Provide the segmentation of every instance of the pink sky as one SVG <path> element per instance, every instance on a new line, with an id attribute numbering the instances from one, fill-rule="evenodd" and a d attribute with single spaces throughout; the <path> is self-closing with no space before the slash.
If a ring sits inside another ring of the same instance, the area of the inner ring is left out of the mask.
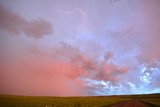
<path id="1" fill-rule="evenodd" d="M 1 0 L 0 3 L 0 79 L 0 94 L 7 94 L 29 95 L 52 96 L 72 96 L 95 95 L 129 94 L 142 93 L 149 93 L 160 92 L 160 41 L 160 0 L 67 0 L 40 0 L 36 1 L 30 0 Z"/>

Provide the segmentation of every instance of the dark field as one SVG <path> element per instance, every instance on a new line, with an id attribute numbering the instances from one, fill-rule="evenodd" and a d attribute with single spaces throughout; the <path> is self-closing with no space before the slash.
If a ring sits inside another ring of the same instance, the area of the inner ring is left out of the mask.
<path id="1" fill-rule="evenodd" d="M 31 96 L 23 96 L 5 95 L 0 95 L 0 107 L 107 107 L 115 104 L 118 103 L 125 101 L 131 100 L 133 99 L 140 100 L 149 104 L 152 104 L 153 106 L 160 107 L 160 94 L 146 94 L 144 95 L 124 95 L 106 96 L 99 96 L 81 97 L 43 97 L 37 96 L 39 97 Z"/>

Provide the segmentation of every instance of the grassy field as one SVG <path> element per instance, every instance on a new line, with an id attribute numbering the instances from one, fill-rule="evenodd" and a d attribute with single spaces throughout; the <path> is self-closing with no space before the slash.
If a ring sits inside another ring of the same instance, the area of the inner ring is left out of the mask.
<path id="1" fill-rule="evenodd" d="M 136 98 L 148 103 L 152 104 L 158 107 L 160 107 L 160 94 L 148 94 L 144 95 L 137 95 Z"/>
<path id="2" fill-rule="evenodd" d="M 129 100 L 128 96 L 117 97 L 115 96 L 109 96 L 85 97 L 40 97 L 22 96 L 14 96 L 4 95 L 0 95 L 0 107 L 100 107 L 110 105 L 119 102 Z"/>
<path id="3" fill-rule="evenodd" d="M 112 96 L 101 96 L 83 97 L 43 97 L 25 96 L 20 96 L 4 95 L 0 95 L 0 107 L 106 107 L 113 104 L 123 101 L 126 101 L 132 99 L 139 99 L 153 104 L 160 105 L 159 100 L 160 102 L 160 94 L 156 94 L 152 95 L 130 95 Z"/>

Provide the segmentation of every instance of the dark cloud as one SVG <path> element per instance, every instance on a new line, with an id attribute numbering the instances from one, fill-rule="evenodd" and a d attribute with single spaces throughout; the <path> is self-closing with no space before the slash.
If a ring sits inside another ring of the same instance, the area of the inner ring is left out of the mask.
<path id="1" fill-rule="evenodd" d="M 111 59 L 112 57 L 113 59 L 113 53 L 109 51 L 105 53 L 104 56 L 105 60 L 107 61 Z"/>
<path id="2" fill-rule="evenodd" d="M 52 33 L 52 25 L 48 22 L 42 19 L 36 19 L 38 20 L 33 20 L 27 24 L 24 28 L 24 33 L 29 36 L 37 38 L 40 38 L 44 36 L 44 35 L 48 35 L 48 34 Z"/>
<path id="3" fill-rule="evenodd" d="M 9 32 L 14 33 L 20 33 L 21 29 L 22 31 L 23 26 L 27 24 L 27 22 L 19 15 L 13 12 L 8 9 L 7 10 L 4 6 L 0 5 L 0 28 Z"/>
<path id="4" fill-rule="evenodd" d="M 23 33 L 27 36 L 29 36 L 35 38 L 42 38 L 44 36 L 49 34 L 53 32 L 52 28 L 52 24 L 47 21 L 42 19 L 38 19 L 30 21 L 28 21 L 18 14 L 5 8 L 4 6 L 0 5 L 0 26 L 1 30 L 4 30 L 12 34 L 9 35 L 16 34 L 21 35 L 19 34 Z"/>

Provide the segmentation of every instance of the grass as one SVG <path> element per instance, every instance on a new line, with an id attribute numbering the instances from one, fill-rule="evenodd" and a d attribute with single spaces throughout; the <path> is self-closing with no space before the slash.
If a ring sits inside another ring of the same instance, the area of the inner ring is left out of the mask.
<path id="1" fill-rule="evenodd" d="M 145 102 L 149 103 L 158 107 L 160 107 L 160 94 L 148 94 L 144 95 L 137 95 L 137 98 Z"/>
<path id="2" fill-rule="evenodd" d="M 100 107 L 107 106 L 123 101 L 125 101 L 131 99 L 125 96 L 119 97 L 118 98 L 115 96 L 109 96 L 85 97 L 42 97 L 24 96 L 16 96 L 4 95 L 0 95 L 0 107 Z"/>
<path id="3" fill-rule="evenodd" d="M 148 95 L 126 95 L 108 96 L 99 96 L 81 97 L 44 97 L 26 96 L 22 96 L 4 95 L 0 95 L 0 107 L 106 107 L 114 104 L 119 102 L 126 101 L 132 99 L 138 99 L 155 105 L 160 106 L 160 94 L 152 94 Z"/>

